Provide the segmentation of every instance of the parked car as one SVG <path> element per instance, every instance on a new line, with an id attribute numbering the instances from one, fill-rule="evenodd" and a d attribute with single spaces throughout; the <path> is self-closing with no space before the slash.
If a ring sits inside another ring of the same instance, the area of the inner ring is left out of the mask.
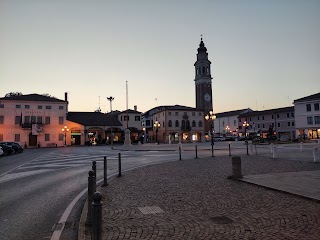
<path id="1" fill-rule="evenodd" d="M 1 146 L 0 147 L 0 156 L 4 155 L 4 152 Z"/>
<path id="2" fill-rule="evenodd" d="M 19 143 L 13 142 L 1 142 L 0 144 L 5 144 L 3 145 L 11 146 L 13 148 L 14 152 L 18 153 L 22 153 L 23 151 L 23 149 Z"/>
<path id="3" fill-rule="evenodd" d="M 213 140 L 216 141 L 225 141 L 225 137 L 221 136 L 219 137 L 213 137 Z"/>
<path id="4" fill-rule="evenodd" d="M 14 153 L 14 149 L 12 148 L 13 147 L 2 143 L 0 143 L 0 148 L 1 146 L 4 153 L 4 155 L 9 155 Z"/>

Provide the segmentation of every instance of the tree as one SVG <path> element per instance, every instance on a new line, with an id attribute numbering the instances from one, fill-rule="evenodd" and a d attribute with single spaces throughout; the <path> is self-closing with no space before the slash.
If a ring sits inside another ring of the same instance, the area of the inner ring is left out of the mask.
<path id="1" fill-rule="evenodd" d="M 6 97 L 19 96 L 23 95 L 22 94 L 21 92 L 12 92 L 8 93 L 4 96 Z"/>

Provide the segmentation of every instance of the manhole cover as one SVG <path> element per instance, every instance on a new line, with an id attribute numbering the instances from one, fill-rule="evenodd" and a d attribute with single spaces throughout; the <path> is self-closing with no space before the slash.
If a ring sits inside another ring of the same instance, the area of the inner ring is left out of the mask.
<path id="1" fill-rule="evenodd" d="M 212 217 L 211 219 L 214 223 L 219 224 L 229 224 L 233 223 L 233 220 L 230 218 L 226 216 L 214 216 L 216 217 Z"/>
<path id="2" fill-rule="evenodd" d="M 148 206 L 146 207 L 138 207 L 138 208 L 142 213 L 143 214 L 152 214 L 163 213 L 164 211 L 158 206 Z"/>

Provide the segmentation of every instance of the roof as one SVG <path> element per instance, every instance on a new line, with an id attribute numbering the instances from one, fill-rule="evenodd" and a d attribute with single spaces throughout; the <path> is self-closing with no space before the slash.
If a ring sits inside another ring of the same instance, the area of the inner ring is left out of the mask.
<path id="1" fill-rule="evenodd" d="M 68 101 L 61 100 L 51 96 L 42 95 L 38 94 L 26 94 L 28 95 L 23 95 L 9 96 L 1 98 L 0 99 L 1 100 L 6 100 L 23 101 L 31 101 L 48 102 L 66 102 Z"/>
<path id="2" fill-rule="evenodd" d="M 67 120 L 78 123 L 85 126 L 122 126 L 121 122 L 118 119 L 116 115 L 110 114 L 106 114 L 99 112 L 68 112 L 67 115 Z"/>
<path id="3" fill-rule="evenodd" d="M 293 112 L 294 110 L 294 106 L 289 106 L 291 107 L 287 107 L 272 109 L 260 111 L 253 111 L 241 114 L 239 117 L 254 116 L 262 115 L 267 114 L 271 114 L 285 112 Z"/>
<path id="4" fill-rule="evenodd" d="M 158 106 L 151 109 L 143 113 L 143 115 L 149 115 L 151 111 L 153 114 L 157 112 L 168 110 L 187 111 L 203 111 L 196 108 L 180 105 L 164 105 L 162 106 Z"/>
<path id="5" fill-rule="evenodd" d="M 217 118 L 225 117 L 236 116 L 237 116 L 243 113 L 247 112 L 251 112 L 252 110 L 250 108 L 246 108 L 246 109 L 235 110 L 226 112 L 223 112 L 215 114 Z"/>
<path id="6" fill-rule="evenodd" d="M 141 112 L 135 110 L 129 109 L 128 110 L 128 114 L 141 114 Z M 127 110 L 125 110 L 121 112 L 118 112 L 118 114 L 125 113 L 127 113 Z"/>
<path id="7" fill-rule="evenodd" d="M 311 95 L 298 99 L 294 100 L 294 103 L 299 102 L 309 101 L 314 100 L 320 100 L 320 93 L 316 93 L 316 94 Z"/>

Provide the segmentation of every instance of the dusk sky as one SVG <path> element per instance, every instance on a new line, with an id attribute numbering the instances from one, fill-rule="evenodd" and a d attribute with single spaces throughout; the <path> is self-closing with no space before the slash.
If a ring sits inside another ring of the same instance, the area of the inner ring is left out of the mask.
<path id="1" fill-rule="evenodd" d="M 99 106 L 99 96 L 101 112 L 110 112 L 110 106 L 107 97 L 114 96 L 113 110 L 126 110 L 126 81 L 128 81 L 128 100 L 130 110 L 135 104 L 142 113 L 158 105 L 182 105 L 195 107 L 194 65 L 201 33 L 211 62 L 213 97 L 213 108 L 216 113 L 250 107 L 254 110 L 259 110 L 291 106 L 294 99 L 320 92 L 320 0 L 314 0 L 229 0 L 179 0 L 127 0 L 123 1 L 39 0 L 0 0 L 0 98 L 9 92 L 36 93 L 40 94 L 47 93 L 60 99 L 64 99 L 64 91 L 69 93 L 69 111 L 95 111 Z"/>

